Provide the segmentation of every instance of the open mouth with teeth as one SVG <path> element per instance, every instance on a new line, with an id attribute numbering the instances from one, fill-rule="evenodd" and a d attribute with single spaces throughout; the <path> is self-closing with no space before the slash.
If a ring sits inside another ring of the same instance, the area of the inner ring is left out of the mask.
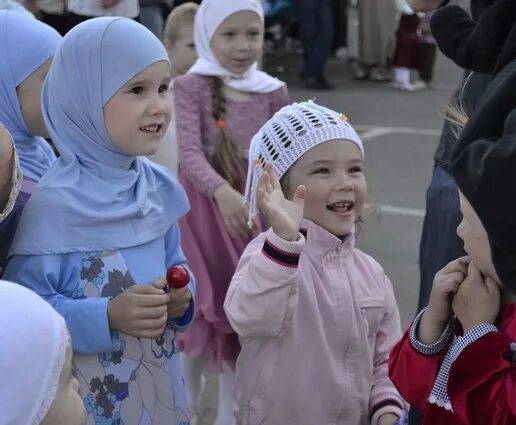
<path id="1" fill-rule="evenodd" d="M 140 127 L 140 131 L 147 133 L 154 134 L 158 134 L 161 130 L 163 126 L 164 125 L 158 124 L 153 124 L 155 125 L 150 125 L 142 127 Z"/>
<path id="2" fill-rule="evenodd" d="M 339 214 L 343 214 L 351 212 L 353 210 L 355 203 L 352 201 L 341 201 L 343 202 L 339 202 L 328 205 L 327 208 L 328 209 Z"/>

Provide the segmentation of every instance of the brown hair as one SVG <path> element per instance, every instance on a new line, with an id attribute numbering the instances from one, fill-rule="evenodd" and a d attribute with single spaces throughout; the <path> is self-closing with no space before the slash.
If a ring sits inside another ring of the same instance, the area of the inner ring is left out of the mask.
<path id="1" fill-rule="evenodd" d="M 195 16 L 199 7 L 196 3 L 188 2 L 175 7 L 170 13 L 167 18 L 164 30 L 164 41 L 176 42 L 179 37 L 180 30 L 187 25 L 194 26 Z"/>
<path id="2" fill-rule="evenodd" d="M 225 128 L 226 112 L 226 101 L 223 90 L 223 81 L 217 77 L 212 78 L 212 115 L 221 131 L 221 137 L 217 145 L 216 152 L 216 158 L 219 165 L 221 174 L 229 183 L 232 187 L 238 190 L 242 190 L 243 174 L 240 163 L 237 159 L 241 157 L 241 153 L 239 148 L 236 144 L 228 135 Z"/>

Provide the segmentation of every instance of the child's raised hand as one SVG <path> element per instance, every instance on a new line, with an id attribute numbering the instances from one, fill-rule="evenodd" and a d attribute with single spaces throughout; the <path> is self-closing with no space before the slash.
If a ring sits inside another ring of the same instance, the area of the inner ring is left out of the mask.
<path id="1" fill-rule="evenodd" d="M 228 232 L 231 236 L 251 234 L 254 232 L 254 229 L 250 229 L 247 224 L 248 220 L 248 208 L 243 199 L 242 195 L 227 184 L 222 186 L 215 191 L 214 196 Z"/>
<path id="2" fill-rule="evenodd" d="M 258 184 L 258 205 L 267 218 L 275 234 L 288 241 L 297 241 L 301 223 L 302 223 L 306 190 L 305 186 L 299 186 L 295 191 L 292 202 L 286 199 L 281 188 L 279 180 L 276 174 L 272 169 L 272 164 L 266 164 L 264 168 L 263 173 Z"/>
<path id="3" fill-rule="evenodd" d="M 170 297 L 162 290 L 152 285 L 133 285 L 109 301 L 108 306 L 108 316 L 111 329 L 119 331 L 135 337 L 154 338 L 159 337 L 164 331 L 168 317 L 167 306 Z"/>
<path id="4" fill-rule="evenodd" d="M 470 258 L 465 256 L 451 262 L 438 272 L 435 276 L 429 303 L 426 314 L 439 324 L 443 324 L 449 319 L 452 314 L 452 300 L 465 278 L 467 274 L 467 269 Z"/>
<path id="5" fill-rule="evenodd" d="M 171 288 L 169 293 L 167 295 L 169 298 L 167 305 L 168 318 L 172 319 L 179 318 L 183 317 L 190 304 L 192 297 L 191 293 L 187 285 L 185 287 L 177 289 Z M 153 285 L 159 289 L 163 289 L 167 283 L 166 277 L 164 276 L 155 281 Z"/>
<path id="6" fill-rule="evenodd" d="M 483 323 L 494 323 L 499 312 L 500 306 L 500 289 L 497 283 L 490 277 L 484 278 L 474 263 L 470 262 L 465 279 L 454 298 L 453 303 L 453 310 L 460 322 L 465 333 L 477 326 Z"/>

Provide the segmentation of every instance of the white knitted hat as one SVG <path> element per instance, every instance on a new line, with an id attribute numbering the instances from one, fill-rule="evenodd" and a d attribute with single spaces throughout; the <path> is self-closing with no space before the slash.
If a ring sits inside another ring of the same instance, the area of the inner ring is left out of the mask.
<path id="1" fill-rule="evenodd" d="M 296 103 L 284 107 L 273 116 L 258 132 L 252 139 L 249 154 L 249 164 L 245 196 L 245 200 L 249 205 L 249 226 L 256 215 L 257 187 L 265 164 L 269 162 L 280 179 L 298 159 L 308 151 L 319 144 L 332 140 L 341 139 L 352 141 L 359 147 L 363 158 L 364 154 L 363 144 L 357 133 L 347 121 L 346 116 L 308 100 L 308 102 Z"/>

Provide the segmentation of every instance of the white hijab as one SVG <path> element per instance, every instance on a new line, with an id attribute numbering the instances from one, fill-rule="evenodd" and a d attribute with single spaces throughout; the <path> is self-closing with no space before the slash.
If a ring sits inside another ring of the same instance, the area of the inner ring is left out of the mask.
<path id="1" fill-rule="evenodd" d="M 220 77 L 227 86 L 240 91 L 258 93 L 270 93 L 286 84 L 262 71 L 258 70 L 257 63 L 253 64 L 243 75 L 237 75 L 230 72 L 221 66 L 212 52 L 210 44 L 212 38 L 217 29 L 226 18 L 239 11 L 249 11 L 256 12 L 263 24 L 264 20 L 263 10 L 260 0 L 203 0 L 196 15 L 194 29 L 195 44 L 198 55 L 198 59 L 189 72 L 203 75 Z"/>
<path id="2" fill-rule="evenodd" d="M 64 366 L 66 351 L 70 342 L 64 319 L 45 301 L 33 292 L 17 284 L 0 280 L 0 422 L 4 425 L 39 425 L 47 413 L 56 395 L 61 372 Z"/>

